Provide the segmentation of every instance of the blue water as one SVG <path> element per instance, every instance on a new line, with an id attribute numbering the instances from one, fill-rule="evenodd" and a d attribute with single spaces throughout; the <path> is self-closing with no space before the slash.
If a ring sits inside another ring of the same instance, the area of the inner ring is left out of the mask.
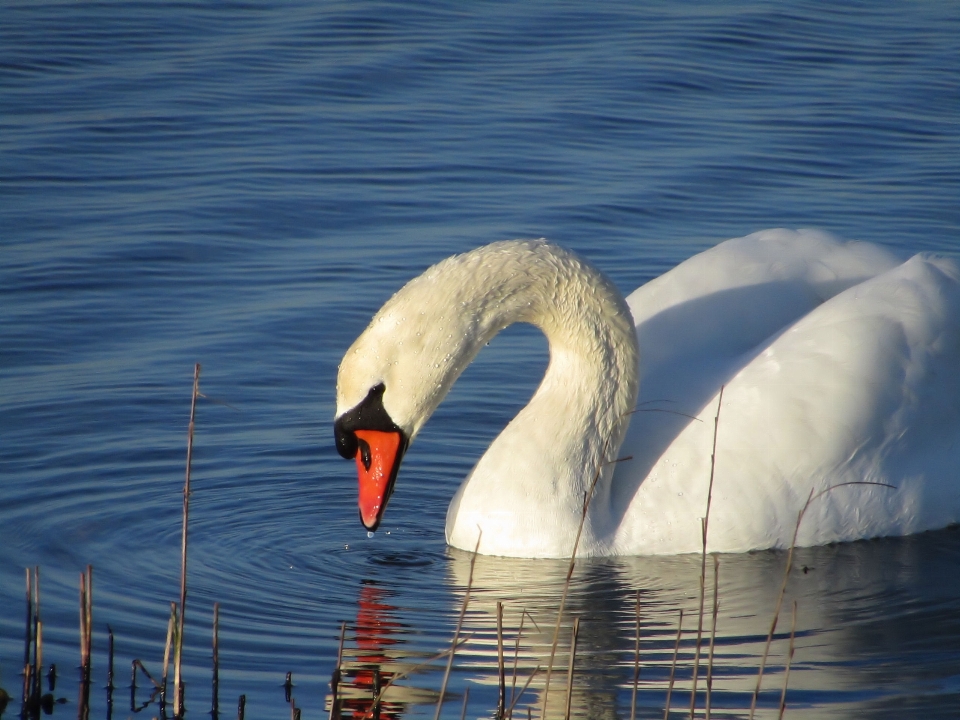
<path id="1" fill-rule="evenodd" d="M 221 708 L 230 717 L 242 692 L 250 717 L 286 717 L 283 674 L 292 670 L 303 717 L 322 717 L 341 621 L 348 622 L 346 659 L 388 674 L 412 667 L 448 647 L 469 574 L 469 557 L 445 548 L 442 531 L 447 499 L 489 441 L 531 394 L 546 363 L 545 341 L 529 328 L 510 328 L 469 369 L 408 454 L 382 530 L 369 540 L 357 519 L 354 470 L 332 448 L 333 389 L 339 357 L 384 300 L 427 264 L 498 238 L 547 236 L 586 255 L 626 292 L 720 240 L 767 227 L 815 227 L 908 252 L 960 253 L 960 13 L 956 3 L 508 3 L 6 3 L 0 24 L 0 684 L 18 698 L 25 566 L 41 566 L 46 660 L 59 663 L 63 718 L 75 712 L 77 573 L 92 562 L 95 574 L 93 715 L 105 715 L 106 625 L 116 632 L 119 686 L 133 657 L 159 672 L 169 602 L 179 595 L 180 512 L 193 363 L 203 364 L 193 467 L 186 661 L 188 715 L 209 710 L 211 605 L 221 602 Z M 761 700 L 764 716 L 774 716 L 782 685 L 791 602 L 798 600 L 796 649 L 787 696 L 790 717 L 947 718 L 960 714 L 960 531 L 948 530 L 921 536 L 802 551 L 790 585 Z M 578 563 L 565 613 L 550 708 L 561 713 L 570 622 L 582 616 L 572 707 L 576 717 L 630 717 L 635 591 L 643 597 L 639 717 L 662 717 L 678 609 L 686 612 L 673 708 L 688 708 L 699 558 L 638 558 Z M 546 657 L 567 564 L 479 558 L 464 630 L 471 638 L 458 654 L 443 717 L 459 717 L 463 690 L 470 688 L 468 717 L 490 717 L 496 705 L 495 601 L 504 600 L 507 657 L 526 609 L 517 688 Z M 745 716 L 786 558 L 773 552 L 721 557 L 714 715 Z M 443 660 L 399 681 L 391 717 L 432 717 Z M 518 704 L 518 716 L 543 697 L 540 675 Z M 113 711 L 130 716 L 124 687 Z"/>

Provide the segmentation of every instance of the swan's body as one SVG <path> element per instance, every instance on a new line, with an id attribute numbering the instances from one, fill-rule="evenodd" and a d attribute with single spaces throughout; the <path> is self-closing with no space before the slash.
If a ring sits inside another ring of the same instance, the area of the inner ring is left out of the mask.
<path id="1" fill-rule="evenodd" d="M 447 513 L 446 536 L 450 545 L 473 550 L 481 529 L 480 553 L 529 557 L 569 557 L 581 520 L 584 493 L 600 473 L 585 519 L 578 553 L 594 555 L 675 553 L 699 551 L 719 390 L 724 385 L 709 528 L 710 551 L 740 551 L 789 545 L 800 508 L 813 491 L 852 481 L 890 484 L 844 486 L 823 495 L 807 510 L 797 544 L 809 545 L 933 529 L 960 521 L 960 268 L 948 260 L 919 255 L 903 263 L 876 246 L 839 243 L 820 233 L 776 230 L 729 241 L 693 258 L 623 299 L 608 280 L 573 254 L 542 241 L 497 243 L 442 262 L 405 286 L 387 303 L 343 358 L 338 379 L 337 436 L 341 453 L 359 458 L 362 515 L 369 528 L 379 523 L 402 453 L 466 366 L 489 339 L 512 322 L 531 322 L 545 331 L 551 359 L 544 379 L 531 401 L 498 436 L 458 490 Z M 376 497 L 364 511 L 364 475 L 375 475 Z M 397 437 L 389 447 L 386 462 L 377 458 L 377 441 Z M 612 465 L 604 462 L 627 455 L 633 459 Z"/>

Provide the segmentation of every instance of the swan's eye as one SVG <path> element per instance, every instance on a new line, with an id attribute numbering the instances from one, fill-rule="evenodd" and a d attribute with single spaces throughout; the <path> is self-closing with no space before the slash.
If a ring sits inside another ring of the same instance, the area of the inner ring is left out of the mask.
<path id="1" fill-rule="evenodd" d="M 370 446 L 365 440 L 358 438 L 357 442 L 359 449 L 360 457 L 365 469 L 369 471 L 372 462 Z"/>

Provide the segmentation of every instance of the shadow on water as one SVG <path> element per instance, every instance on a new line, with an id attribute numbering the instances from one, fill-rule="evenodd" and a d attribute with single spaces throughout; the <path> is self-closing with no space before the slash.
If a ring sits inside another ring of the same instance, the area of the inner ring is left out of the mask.
<path id="1" fill-rule="evenodd" d="M 960 620 L 952 610 L 960 590 L 960 527 L 918 536 L 798 549 L 783 608 L 798 602 L 796 645 L 786 698 L 790 716 L 881 718 L 914 716 L 949 717 L 960 699 Z M 688 713 L 696 633 L 700 558 L 687 556 L 590 559 L 577 562 L 566 603 L 550 687 L 549 718 L 564 717 L 571 630 L 575 617 L 580 621 L 571 699 L 572 718 L 630 718 L 635 636 L 635 597 L 640 596 L 641 630 L 637 717 L 663 717 L 680 609 L 685 610 L 671 708 Z M 557 613 L 569 565 L 566 561 L 477 556 L 461 638 L 469 639 L 456 653 L 453 687 L 444 716 L 459 708 L 458 693 L 469 687 L 472 712 L 494 713 L 498 695 L 497 602 L 504 603 L 503 636 L 507 704 L 529 686 L 517 702 L 514 717 L 539 716 Z M 380 717 L 422 716 L 437 701 L 437 680 L 417 677 L 426 668 L 436 673 L 443 662 L 406 648 L 418 629 L 398 619 L 403 612 L 391 600 L 404 592 L 384 582 L 360 584 L 355 619 L 344 654 L 344 676 L 350 678 L 344 697 L 345 717 L 363 717 L 370 710 L 374 683 L 397 679 L 385 695 Z M 713 673 L 712 716 L 746 717 L 786 562 L 785 551 L 719 555 L 719 610 Z M 756 716 L 776 717 L 789 642 L 790 610 L 784 610 L 775 633 Z M 449 550 L 448 580 L 453 590 L 452 612 L 459 609 L 469 579 L 471 553 Z M 696 706 L 701 717 L 706 703 L 704 656 Z M 704 617 L 704 654 L 710 637 L 709 609 Z M 708 573 L 708 609 L 712 581 Z"/>

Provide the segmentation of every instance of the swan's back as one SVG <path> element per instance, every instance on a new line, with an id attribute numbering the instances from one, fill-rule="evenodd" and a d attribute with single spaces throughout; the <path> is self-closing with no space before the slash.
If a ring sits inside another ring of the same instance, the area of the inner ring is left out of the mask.
<path id="1" fill-rule="evenodd" d="M 612 506 L 623 512 L 614 546 L 619 553 L 662 553 L 696 551 L 700 547 L 699 520 L 704 514 L 718 391 L 726 384 L 719 426 L 715 481 L 709 533 L 711 550 L 738 551 L 789 544 L 798 512 L 810 493 L 839 483 L 864 481 L 897 486 L 859 485 L 836 489 L 815 502 L 800 529 L 800 545 L 920 531 L 960 521 L 960 492 L 955 469 L 960 461 L 960 271 L 952 261 L 920 256 L 903 263 L 879 248 L 859 243 L 841 244 L 820 233 L 774 230 L 727 242 L 698 256 L 634 292 L 628 299 L 636 321 L 642 356 L 640 402 L 624 447 L 636 459 L 617 468 Z"/>

